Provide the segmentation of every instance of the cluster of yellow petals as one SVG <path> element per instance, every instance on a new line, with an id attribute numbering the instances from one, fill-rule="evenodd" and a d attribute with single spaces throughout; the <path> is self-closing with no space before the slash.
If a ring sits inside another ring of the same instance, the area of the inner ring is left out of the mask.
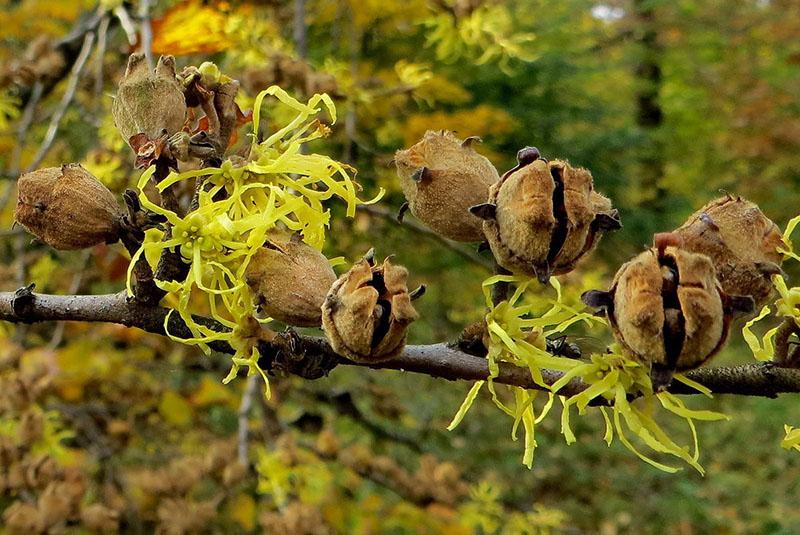
<path id="1" fill-rule="evenodd" d="M 257 317 L 250 289 L 245 282 L 245 273 L 252 258 L 263 245 L 270 230 L 279 227 L 300 233 L 306 243 L 318 249 L 322 249 L 331 214 L 325 204 L 336 196 L 345 203 L 348 216 L 353 217 L 357 205 L 365 203 L 359 197 L 353 169 L 324 155 L 304 153 L 301 148 L 304 144 L 327 135 L 330 130 L 317 116 L 324 111 L 336 122 L 336 110 L 328 94 L 316 94 L 306 104 L 297 100 L 275 85 L 257 95 L 253 116 L 253 132 L 258 133 L 263 99 L 274 96 L 289 114 L 289 120 L 260 143 L 254 133 L 248 158 L 225 160 L 220 167 L 172 173 L 155 185 L 159 193 L 183 181 L 198 180 L 204 184 L 197 195 L 197 208 L 183 216 L 152 202 L 143 191 L 155 172 L 154 166 L 143 173 L 138 184 L 142 207 L 167 219 L 169 235 L 158 229 L 147 230 L 143 245 L 131 261 L 128 277 L 128 289 L 130 293 L 133 266 L 143 255 L 154 270 L 164 250 L 179 252 L 183 261 L 190 265 L 189 275 L 182 281 L 155 280 L 158 286 L 169 293 L 176 302 L 174 309 L 192 333 L 191 338 L 180 338 L 168 331 L 170 316 L 165 319 L 165 329 L 171 338 L 185 344 L 196 345 L 210 353 L 209 342 L 226 340 L 236 351 L 227 381 L 235 377 L 239 367 L 246 366 L 249 374 L 258 373 L 267 378 L 258 365 L 257 345 L 261 323 L 270 319 Z M 209 315 L 227 329 L 224 333 L 197 322 L 191 313 L 206 307 Z"/>
<path id="2" fill-rule="evenodd" d="M 561 404 L 561 431 L 569 445 L 577 441 L 570 422 L 572 408 L 576 406 L 578 415 L 583 416 L 590 404 L 597 404 L 606 426 L 604 440 L 610 445 L 616 435 L 622 444 L 643 460 L 661 470 L 673 473 L 679 469 L 658 461 L 640 451 L 634 443 L 633 437 L 656 454 L 665 454 L 678 458 L 702 473 L 695 422 L 726 419 L 725 415 L 712 411 L 688 409 L 678 397 L 666 392 L 654 393 L 648 370 L 639 363 L 626 357 L 614 346 L 609 352 L 591 355 L 588 361 L 552 355 L 546 351 L 544 341 L 547 336 L 564 332 L 567 327 L 579 322 L 591 325 L 604 320 L 566 303 L 557 279 L 550 279 L 556 295 L 547 299 L 548 310 L 538 316 L 534 312 L 541 307 L 525 297 L 531 286 L 539 283 L 525 277 L 498 275 L 484 280 L 484 290 L 489 310 L 485 318 L 489 336 L 488 359 L 490 374 L 486 381 L 479 381 L 474 384 L 449 427 L 453 429 L 459 424 L 482 388 L 486 384 L 496 405 L 513 419 L 512 436 L 514 440 L 521 423 L 525 433 L 523 463 L 530 468 L 533 463 L 535 447 L 535 426 L 549 414 L 557 397 Z M 510 387 L 514 402 L 509 404 L 500 399 L 493 381 L 498 375 L 500 362 L 528 369 L 534 382 L 542 387 L 542 391 Z M 678 416 L 687 422 L 692 438 L 692 446 L 678 444 L 663 429 L 656 419 L 657 408 L 664 409 L 663 414 Z M 513 283 L 517 289 L 508 299 L 494 305 L 491 300 L 491 287 L 498 283 Z M 558 393 L 575 379 L 581 380 L 587 387 L 580 392 L 567 397 Z M 711 397 L 710 391 L 678 373 L 674 378 Z M 543 377 L 542 369 L 561 372 L 560 379 L 549 385 Z M 535 407 L 537 396 L 546 396 L 537 415 Z"/>

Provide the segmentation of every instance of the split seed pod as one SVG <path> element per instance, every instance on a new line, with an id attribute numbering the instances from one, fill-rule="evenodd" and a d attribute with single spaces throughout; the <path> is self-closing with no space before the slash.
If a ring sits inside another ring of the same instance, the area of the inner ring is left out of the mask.
<path id="1" fill-rule="evenodd" d="M 323 254 L 302 241 L 300 235 L 276 230 L 268 234 L 268 238 L 263 247 L 253 256 L 246 272 L 245 280 L 255 295 L 255 303 L 269 316 L 286 324 L 302 327 L 318 327 L 322 324 L 321 307 L 330 288 L 336 280 L 336 276 L 327 259 Z"/>
<path id="2" fill-rule="evenodd" d="M 375 265 L 371 250 L 366 257 L 356 264 L 333 284 L 322 307 L 323 328 L 334 351 L 356 362 L 376 363 L 392 358 L 401 352 L 405 344 L 408 325 L 418 317 L 411 301 L 423 294 L 424 286 L 410 293 L 407 287 L 408 272 L 404 267 L 392 265 L 387 258 L 381 265 Z"/>
<path id="3" fill-rule="evenodd" d="M 136 150 L 141 143 L 156 139 L 164 134 L 170 136 L 180 131 L 185 123 L 187 109 L 184 94 L 176 77 L 174 56 L 161 56 L 153 73 L 149 70 L 143 54 L 132 54 L 129 59 L 125 74 L 120 83 L 117 95 L 113 102 L 112 110 L 116 126 L 125 141 Z M 132 142 L 132 138 L 143 133 L 147 139 Z"/>
<path id="4" fill-rule="evenodd" d="M 771 275 L 781 273 L 782 256 L 776 249 L 782 245 L 782 235 L 776 224 L 764 215 L 757 205 L 740 197 L 725 196 L 709 203 L 694 214 L 676 232 L 682 239 L 687 250 L 708 255 L 714 264 L 722 287 L 725 292 L 752 296 L 758 309 L 765 305 L 773 291 Z"/>
<path id="5" fill-rule="evenodd" d="M 44 168 L 22 175 L 18 181 L 18 197 L 14 219 L 44 243 L 61 250 L 72 250 L 86 248 L 102 243 L 113 243 L 119 239 L 123 212 L 113 193 L 82 167 L 78 164 L 67 164 L 60 167 Z"/>
<path id="6" fill-rule="evenodd" d="M 480 220 L 468 211 L 471 206 L 486 201 L 490 186 L 499 180 L 499 174 L 488 159 L 478 153 L 472 147 L 472 143 L 478 139 L 473 136 L 462 141 L 449 131 L 428 131 L 420 141 L 408 149 L 398 151 L 395 156 L 397 171 L 408 207 L 415 216 L 440 235 L 456 241 L 467 242 L 476 242 L 484 239 Z M 401 219 L 406 205 L 399 215 Z"/>
<path id="7" fill-rule="evenodd" d="M 562 274 L 571 271 L 579 260 L 596 246 L 602 233 L 621 228 L 618 212 L 613 208 L 609 199 L 593 190 L 592 176 L 588 170 L 573 167 L 562 161 L 541 159 L 538 149 L 528 147 L 518 152 L 518 165 L 503 175 L 500 181 L 491 187 L 488 202 L 470 208 L 473 213 L 484 219 L 483 228 L 490 247 L 499 265 L 513 273 L 536 277 L 545 283 L 551 274 Z"/>
<path id="8" fill-rule="evenodd" d="M 714 265 L 708 256 L 690 252 L 681 247 L 679 235 L 671 233 L 656 235 L 656 247 L 640 254 L 622 266 L 617 273 L 609 291 L 588 291 L 581 297 L 587 305 L 606 310 L 616 340 L 627 354 L 645 364 L 650 364 L 654 388 L 658 390 L 668 386 L 674 372 L 694 369 L 705 363 L 723 347 L 727 337 L 731 320 L 738 313 L 748 313 L 754 308 L 751 296 L 730 296 L 723 291 L 716 277 Z"/>

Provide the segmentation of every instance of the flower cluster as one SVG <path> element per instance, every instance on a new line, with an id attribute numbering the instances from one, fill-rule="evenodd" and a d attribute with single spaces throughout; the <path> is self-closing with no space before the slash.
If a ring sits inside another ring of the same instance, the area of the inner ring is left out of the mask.
<path id="1" fill-rule="evenodd" d="M 266 381 L 266 376 L 258 365 L 256 345 L 268 333 L 259 326 L 270 319 L 257 317 L 252 295 L 244 276 L 252 258 L 265 242 L 270 229 L 280 228 L 299 233 L 305 243 L 318 250 L 322 248 L 331 214 L 324 204 L 336 196 L 346 203 L 348 216 L 352 217 L 358 204 L 364 203 L 359 197 L 353 169 L 324 155 L 302 153 L 303 144 L 325 136 L 330 130 L 317 116 L 325 109 L 335 123 L 337 110 L 326 94 L 316 94 L 306 103 L 299 102 L 279 87 L 273 86 L 257 95 L 253 116 L 253 131 L 258 133 L 263 99 L 269 96 L 275 97 L 289 116 L 286 124 L 259 142 L 255 133 L 247 159 L 234 157 L 215 167 L 170 174 L 155 186 L 161 192 L 178 183 L 194 179 L 198 181 L 195 209 L 184 216 L 154 203 L 145 195 L 145 188 L 156 169 L 152 167 L 142 174 L 138 184 L 142 206 L 166 219 L 170 230 L 151 229 L 147 231 L 143 245 L 131 261 L 128 278 L 130 293 L 132 268 L 142 255 L 154 269 L 164 250 L 179 252 L 182 260 L 191 266 L 188 276 L 182 281 L 156 280 L 157 285 L 176 299 L 174 308 L 193 335 L 187 339 L 169 332 L 170 316 L 165 319 L 165 329 L 171 338 L 185 344 L 197 345 L 209 353 L 209 342 L 226 341 L 235 349 L 232 369 L 226 381 L 235 377 L 240 366 L 246 366 L 249 374 L 260 373 Z M 191 313 L 204 306 L 210 315 L 227 329 L 224 333 L 197 322 Z"/>
<path id="2" fill-rule="evenodd" d="M 486 382 L 496 406 L 514 419 L 512 435 L 515 439 L 520 422 L 525 430 L 525 450 L 523 461 L 526 466 L 532 466 L 536 444 L 534 437 L 535 425 L 544 419 L 552 409 L 556 398 L 562 403 L 561 431 L 569 445 L 577 441 L 570 422 L 573 406 L 582 417 L 590 405 L 597 405 L 606 425 L 604 440 L 610 445 L 616 435 L 622 444 L 647 463 L 667 472 L 676 472 L 677 468 L 663 463 L 640 451 L 630 438 L 635 437 L 654 453 L 674 456 L 701 472 L 695 422 L 727 419 L 722 413 L 688 409 L 679 398 L 668 392 L 654 392 L 648 370 L 641 364 L 625 356 L 614 346 L 606 353 L 592 355 L 588 361 L 556 356 L 546 351 L 544 341 L 547 336 L 560 333 L 578 321 L 590 325 L 604 320 L 567 304 L 556 279 L 550 279 L 556 295 L 546 300 L 548 308 L 540 316 L 535 313 L 542 306 L 525 297 L 535 280 L 517 276 L 493 276 L 483 282 L 489 308 L 487 315 L 489 380 L 476 382 L 448 428 L 453 429 L 458 425 Z M 513 402 L 510 406 L 501 399 L 492 380 L 498 376 L 501 362 L 529 369 L 534 382 L 544 388 L 544 392 L 512 386 Z M 693 442 L 692 448 L 679 444 L 668 435 L 657 421 L 655 413 L 660 406 L 667 413 L 685 419 L 691 433 Z M 492 284 L 514 282 L 516 289 L 509 299 L 493 305 L 490 298 Z M 569 396 L 558 394 L 576 378 L 587 386 L 584 390 Z M 708 390 L 679 373 L 674 378 L 711 397 Z M 543 375 L 543 369 L 562 373 L 558 380 L 548 383 Z M 534 403 L 543 392 L 547 396 L 537 416 Z"/>

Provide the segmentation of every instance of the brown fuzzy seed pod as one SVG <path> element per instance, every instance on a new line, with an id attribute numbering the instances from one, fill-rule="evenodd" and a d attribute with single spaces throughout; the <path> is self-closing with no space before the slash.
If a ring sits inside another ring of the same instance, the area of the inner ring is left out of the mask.
<path id="1" fill-rule="evenodd" d="M 292 234 L 278 230 L 269 233 L 266 243 L 253 257 L 246 272 L 246 280 L 255 295 L 255 303 L 271 317 L 286 324 L 303 327 L 319 327 L 322 323 L 321 307 L 330 288 L 336 280 L 336 275 L 324 255 L 302 241 L 299 234 Z"/>
<path id="2" fill-rule="evenodd" d="M 66 164 L 60 167 L 40 169 L 23 175 L 18 181 L 18 198 L 14 216 L 16 221 L 43 242 L 57 249 L 70 250 L 86 248 L 102 243 L 113 243 L 119 239 L 123 212 L 114 195 L 92 175 L 78 164 Z"/>
<path id="3" fill-rule="evenodd" d="M 740 197 L 725 196 L 709 203 L 694 214 L 675 233 L 681 237 L 687 250 L 708 255 L 714 264 L 723 290 L 728 293 L 753 296 L 758 308 L 766 304 L 773 290 L 771 275 L 779 273 L 782 256 L 776 249 L 782 245 L 782 235 L 776 224 L 764 215 L 757 205 Z"/>
<path id="4" fill-rule="evenodd" d="M 407 287 L 408 272 L 404 267 L 392 265 L 387 258 L 381 265 L 373 265 L 371 255 L 357 263 L 333 284 L 322 307 L 323 328 L 334 351 L 356 362 L 374 363 L 392 358 L 401 352 L 405 344 L 408 325 L 419 317 L 411 302 L 412 298 Z"/>
<path id="5" fill-rule="evenodd" d="M 529 148 L 519 152 L 520 164 L 502 177 L 500 181 L 491 187 L 488 203 L 473 207 L 472 211 L 485 219 L 483 226 L 486 237 L 497 262 L 504 268 L 514 273 L 536 277 L 545 283 L 551 274 L 562 274 L 571 271 L 579 260 L 596 246 L 601 233 L 621 228 L 617 211 L 613 209 L 609 199 L 594 191 L 592 176 L 588 170 L 572 167 L 564 162 L 539 159 L 537 149 Z"/>
<path id="6" fill-rule="evenodd" d="M 132 54 L 129 59 L 126 71 L 119 85 L 117 95 L 113 102 L 112 111 L 117 128 L 126 142 L 131 143 L 131 138 L 139 134 L 144 134 L 152 141 L 165 133 L 171 135 L 181 130 L 185 122 L 187 109 L 183 91 L 176 77 L 174 57 L 170 56 L 162 56 L 153 72 L 149 70 L 143 54 Z"/>
<path id="7" fill-rule="evenodd" d="M 583 299 L 588 305 L 606 309 L 615 338 L 626 353 L 640 362 L 651 365 L 654 387 L 660 388 L 669 384 L 673 372 L 693 369 L 705 363 L 724 346 L 733 314 L 752 310 L 753 304 L 751 297 L 728 296 L 722 289 L 715 275 L 715 270 L 710 258 L 672 245 L 647 250 L 623 265 L 618 271 L 608 292 L 593 291 L 584 294 Z"/>
<path id="8" fill-rule="evenodd" d="M 428 131 L 420 141 L 408 149 L 397 151 L 395 161 L 402 188 L 411 212 L 430 228 L 442 236 L 460 242 L 484 241 L 481 220 L 469 212 L 469 207 L 486 201 L 490 186 L 499 180 L 498 172 L 488 159 L 476 152 L 472 147 L 473 138 L 462 141 L 449 131 Z"/>

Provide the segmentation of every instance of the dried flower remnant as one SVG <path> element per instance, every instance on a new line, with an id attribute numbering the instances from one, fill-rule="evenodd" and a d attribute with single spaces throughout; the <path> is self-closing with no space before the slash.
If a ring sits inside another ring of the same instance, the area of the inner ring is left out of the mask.
<path id="1" fill-rule="evenodd" d="M 483 228 L 490 247 L 498 263 L 510 272 L 535 277 L 545 283 L 552 274 L 563 274 L 572 270 L 580 259 L 595 247 L 602 233 L 621 228 L 618 212 L 613 208 L 609 199 L 593 190 L 592 176 L 588 170 L 572 167 L 564 161 L 542 159 L 537 148 L 528 147 L 518 152 L 518 165 L 503 175 L 499 182 L 491 187 L 488 202 L 473 206 L 470 211 L 483 219 Z"/>
<path id="2" fill-rule="evenodd" d="M 269 233 L 263 247 L 254 254 L 246 271 L 246 280 L 253 293 L 256 304 L 272 318 L 290 325 L 305 327 L 317 327 L 321 325 L 322 317 L 321 307 L 330 288 L 336 280 L 336 276 L 327 258 L 317 250 L 303 242 L 300 234 L 281 231 L 277 229 Z"/>
<path id="3" fill-rule="evenodd" d="M 113 243 L 119 239 L 123 212 L 114 195 L 92 175 L 78 164 L 66 164 L 60 167 L 44 168 L 25 174 L 18 180 L 18 198 L 14 216 L 16 221 L 43 242 L 57 249 L 64 250 L 82 249 L 102 243 Z"/>
<path id="4" fill-rule="evenodd" d="M 169 137 L 181 131 L 186 121 L 187 109 L 184 93 L 176 77 L 174 57 L 162 55 L 154 72 L 149 70 L 143 54 L 132 54 L 129 59 L 125 74 L 120 82 L 117 95 L 114 100 L 112 110 L 116 127 L 124 139 L 137 154 L 137 163 L 141 166 L 145 167 L 161 156 L 162 152 L 167 150 L 167 141 Z"/>
<path id="5" fill-rule="evenodd" d="M 356 362 L 372 363 L 390 359 L 401 352 L 405 344 L 408 327 L 418 316 L 411 301 L 423 294 L 424 285 L 412 292 L 408 292 L 407 281 L 408 272 L 404 267 L 392 265 L 387 258 L 381 265 L 376 265 L 371 251 L 333 284 L 322 307 L 323 328 L 334 351 Z"/>
<path id="6" fill-rule="evenodd" d="M 774 290 L 770 276 L 781 273 L 782 254 L 776 250 L 783 245 L 780 229 L 760 209 L 756 204 L 742 198 L 728 195 L 710 202 L 690 217 L 675 233 L 682 237 L 685 250 L 708 255 L 714 264 L 718 278 L 724 291 L 731 294 L 751 295 L 758 307 L 764 306 Z"/>
<path id="7" fill-rule="evenodd" d="M 687 251 L 681 247 L 680 237 L 673 233 L 656 235 L 654 248 L 645 251 L 622 266 L 617 273 L 609 291 L 588 291 L 581 297 L 587 305 L 606 310 L 615 338 L 626 353 L 640 362 L 650 365 L 653 388 L 657 391 L 666 387 L 670 382 L 675 371 L 686 371 L 703 365 L 723 347 L 727 337 L 730 323 L 735 314 L 753 311 L 753 299 L 749 296 L 730 296 L 723 291 L 716 277 L 714 265 L 708 256 Z"/>
<path id="8" fill-rule="evenodd" d="M 476 242 L 484 239 L 480 220 L 469 212 L 470 206 L 487 201 L 490 186 L 498 181 L 499 175 L 489 160 L 475 151 L 471 144 L 478 139 L 473 136 L 462 141 L 449 131 L 427 131 L 423 139 L 408 149 L 398 151 L 395 156 L 397 171 L 408 206 L 413 214 L 433 230 L 446 238 L 463 242 Z"/>

